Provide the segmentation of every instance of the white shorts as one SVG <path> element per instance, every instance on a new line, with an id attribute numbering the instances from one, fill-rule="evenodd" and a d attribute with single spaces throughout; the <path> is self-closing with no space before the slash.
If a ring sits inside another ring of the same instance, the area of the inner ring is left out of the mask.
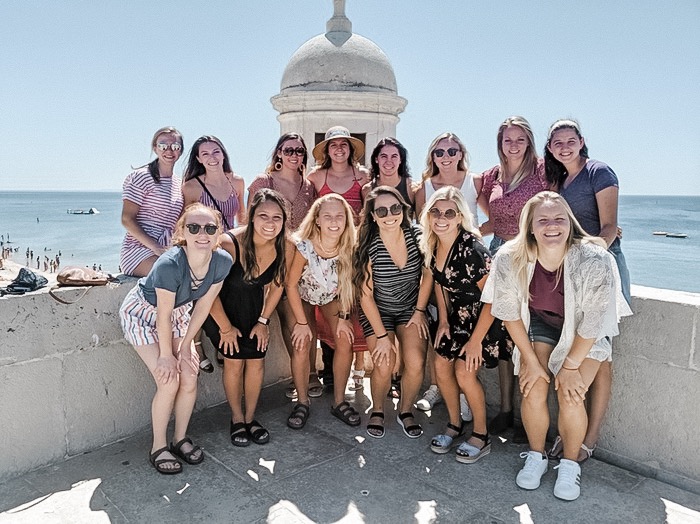
<path id="1" fill-rule="evenodd" d="M 120 308 L 120 319 L 125 338 L 134 346 L 144 346 L 158 343 L 158 335 L 156 327 L 157 308 L 149 303 L 144 297 L 138 283 L 127 295 Z M 173 310 L 171 318 L 173 338 L 183 338 L 189 326 L 191 303 L 187 303 Z"/>

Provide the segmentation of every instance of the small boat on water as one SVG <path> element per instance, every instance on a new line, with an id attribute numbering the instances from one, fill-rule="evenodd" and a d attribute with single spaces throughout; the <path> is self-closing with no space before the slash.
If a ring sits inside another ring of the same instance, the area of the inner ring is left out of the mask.
<path id="1" fill-rule="evenodd" d="M 687 238 L 688 235 L 684 233 L 668 233 L 667 232 L 666 237 L 671 238 Z"/>
<path id="2" fill-rule="evenodd" d="M 86 214 L 91 215 L 98 214 L 101 212 L 92 206 L 89 210 L 77 209 L 68 209 L 67 212 L 69 214 L 84 215 Z"/>
<path id="3" fill-rule="evenodd" d="M 652 234 L 656 236 L 666 236 L 668 233 L 664 231 L 654 231 Z"/>

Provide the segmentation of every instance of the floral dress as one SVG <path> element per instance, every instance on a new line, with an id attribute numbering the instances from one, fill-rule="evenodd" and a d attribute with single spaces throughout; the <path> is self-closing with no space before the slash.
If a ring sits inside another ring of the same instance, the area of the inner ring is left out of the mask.
<path id="1" fill-rule="evenodd" d="M 443 296 L 436 299 L 446 301 L 450 334 L 450 339 L 443 337 L 435 349 L 438 354 L 450 360 L 457 358 L 462 348 L 470 338 L 476 325 L 482 308 L 481 291 L 477 285 L 490 270 L 491 259 L 487 248 L 469 232 L 462 230 L 451 247 L 442 272 L 435 267 L 434 256 L 431 268 L 436 283 L 443 287 Z M 499 359 L 508 361 L 513 351 L 513 343 L 501 321 L 496 318 L 482 341 L 484 365 L 488 368 L 496 367 Z M 458 358 L 466 359 L 464 355 Z"/>
<path id="2" fill-rule="evenodd" d="M 338 284 L 337 263 L 338 257 L 324 258 L 317 254 L 310 240 L 301 240 L 297 245 L 298 252 L 307 259 L 307 263 L 303 271 L 299 281 L 298 287 L 301 298 L 306 302 L 313 305 L 322 306 L 331 302 L 336 298 L 338 290 Z"/>

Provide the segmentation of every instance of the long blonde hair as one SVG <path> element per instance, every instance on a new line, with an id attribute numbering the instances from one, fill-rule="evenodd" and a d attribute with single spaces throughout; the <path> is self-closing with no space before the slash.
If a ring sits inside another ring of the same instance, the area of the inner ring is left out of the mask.
<path id="1" fill-rule="evenodd" d="M 345 215 L 345 228 L 339 240 L 337 261 L 338 283 L 338 293 L 337 298 L 339 302 L 341 311 L 349 312 L 354 303 L 354 295 L 352 281 L 352 257 L 355 244 L 356 233 L 353 218 L 353 212 L 346 200 L 340 195 L 332 193 L 321 197 L 314 202 L 293 237 L 294 241 L 298 242 L 303 240 L 320 241 L 320 229 L 317 222 L 323 204 L 332 201 L 338 202 L 342 205 Z"/>
<path id="2" fill-rule="evenodd" d="M 463 155 L 457 166 L 458 171 L 468 172 L 469 168 L 469 154 L 466 148 L 458 136 L 450 132 L 446 132 L 436 137 L 432 142 L 431 141 L 426 159 L 426 166 L 422 174 L 422 180 L 425 181 L 439 173 L 439 170 L 434 161 L 433 154 L 439 142 L 444 139 L 448 139 L 453 141 L 458 144 Z"/>
<path id="3" fill-rule="evenodd" d="M 536 152 L 533 132 L 529 123 L 526 119 L 520 116 L 512 116 L 505 119 L 499 128 L 497 135 L 497 140 L 498 154 L 500 161 L 500 166 L 498 179 L 502 180 L 506 171 L 507 159 L 503 151 L 502 141 L 505 130 L 509 127 L 516 127 L 524 132 L 528 141 L 528 145 L 522 163 L 517 171 L 512 175 L 513 177 L 506 192 L 509 193 L 515 190 L 526 177 L 534 173 L 537 165 L 537 156 Z"/>
<path id="4" fill-rule="evenodd" d="M 430 226 L 429 213 L 437 201 L 448 201 L 454 203 L 461 217 L 460 224 L 461 228 L 467 231 L 478 239 L 481 239 L 481 235 L 476 225 L 476 221 L 467 204 L 465 199 L 460 190 L 451 186 L 445 186 L 434 193 L 427 201 L 419 220 L 423 230 L 419 246 L 424 255 L 425 266 L 430 267 L 432 263 L 435 250 L 439 239 Z"/>
<path id="5" fill-rule="evenodd" d="M 557 193 L 550 191 L 543 191 L 530 198 L 524 206 L 521 212 L 519 224 L 519 232 L 515 238 L 505 244 L 501 250 L 510 254 L 512 261 L 512 270 L 515 274 L 520 298 L 524 298 L 529 291 L 529 279 L 528 264 L 536 262 L 538 255 L 538 246 L 532 228 L 534 220 L 534 213 L 538 207 L 547 202 L 559 204 L 564 208 L 570 222 L 569 234 L 566 241 L 567 254 L 572 245 L 590 242 L 607 249 L 607 245 L 603 239 L 591 236 L 585 231 L 575 217 L 570 207 L 564 198 Z"/>

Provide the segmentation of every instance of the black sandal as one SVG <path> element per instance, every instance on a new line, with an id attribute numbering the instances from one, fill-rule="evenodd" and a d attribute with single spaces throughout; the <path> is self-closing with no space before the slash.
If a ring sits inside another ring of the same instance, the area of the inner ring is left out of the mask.
<path id="1" fill-rule="evenodd" d="M 268 443 L 270 439 L 270 435 L 267 429 L 264 428 L 259 422 L 254 419 L 254 420 L 246 424 L 247 430 L 250 435 L 252 441 L 257 444 L 262 445 Z"/>
<path id="2" fill-rule="evenodd" d="M 171 443 L 170 448 L 171 453 L 181 458 L 189 464 L 193 465 L 200 464 L 204 459 L 204 454 L 199 446 L 195 446 L 190 438 L 186 437 L 176 444 Z M 193 446 L 189 452 L 182 451 L 182 446 L 187 443 Z"/>
<path id="3" fill-rule="evenodd" d="M 292 411 L 287 420 L 287 426 L 292 429 L 298 430 L 304 427 L 310 414 L 310 406 L 302 403 L 298 403 L 294 405 L 294 406 Z M 294 420 L 299 420 L 299 423 L 291 422 Z"/>
<path id="4" fill-rule="evenodd" d="M 411 425 L 407 426 L 404 424 L 404 420 L 408 418 L 415 418 L 412 412 L 408 411 L 397 415 L 397 421 L 402 428 L 404 432 L 408 437 L 413 439 L 418 438 L 423 435 L 423 429 L 419 424 L 415 423 Z"/>
<path id="5" fill-rule="evenodd" d="M 250 445 L 250 441 L 248 429 L 244 422 L 239 422 L 235 423 L 231 420 L 230 429 L 230 438 L 233 445 L 237 447 L 246 447 Z"/>
<path id="6" fill-rule="evenodd" d="M 154 468 L 160 473 L 166 475 L 181 473 L 183 469 L 180 461 L 174 458 L 167 458 L 157 459 L 160 455 L 166 452 L 170 452 L 170 450 L 167 446 L 157 450 L 149 455 L 149 461 Z M 166 464 L 177 464 L 177 467 L 173 468 L 167 468 L 161 467 Z"/>
<path id="7" fill-rule="evenodd" d="M 378 439 L 383 438 L 385 434 L 385 428 L 383 424 L 384 418 L 384 412 L 372 412 L 370 415 L 370 420 L 373 418 L 382 418 L 382 424 L 378 424 L 368 423 L 366 429 L 367 429 L 367 433 L 370 437 Z M 378 433 L 372 433 L 372 431 L 376 431 Z"/>
<path id="8" fill-rule="evenodd" d="M 350 426 L 355 427 L 361 424 L 361 419 L 359 414 L 347 401 L 343 401 L 335 407 L 336 408 L 331 407 L 331 414 L 342 421 Z M 358 418 L 354 419 L 355 415 Z"/>

